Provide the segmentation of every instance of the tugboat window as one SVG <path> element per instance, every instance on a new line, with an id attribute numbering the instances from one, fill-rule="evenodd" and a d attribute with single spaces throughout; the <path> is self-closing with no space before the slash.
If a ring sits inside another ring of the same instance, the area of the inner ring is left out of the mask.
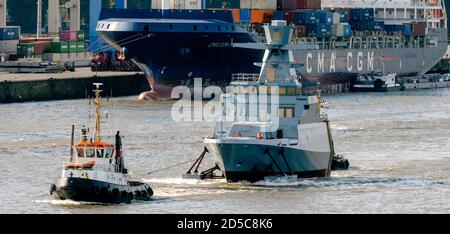
<path id="1" fill-rule="evenodd" d="M 104 150 L 102 149 L 97 149 L 97 158 L 103 158 L 104 152 Z"/>
<path id="2" fill-rule="evenodd" d="M 114 150 L 110 149 L 106 149 L 105 158 L 111 158 L 112 156 L 112 151 Z"/>
<path id="3" fill-rule="evenodd" d="M 94 158 L 95 157 L 95 153 L 94 149 L 89 149 L 91 148 L 87 149 L 86 150 L 86 157 L 90 158 Z"/>
<path id="4" fill-rule="evenodd" d="M 78 155 L 78 157 L 82 158 L 85 157 L 85 153 L 84 149 L 77 149 Z"/>

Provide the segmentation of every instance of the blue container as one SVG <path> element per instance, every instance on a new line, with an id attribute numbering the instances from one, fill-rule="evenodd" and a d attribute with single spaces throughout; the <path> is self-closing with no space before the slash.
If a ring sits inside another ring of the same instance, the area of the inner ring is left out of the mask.
<path id="1" fill-rule="evenodd" d="M 316 12 L 308 11 L 297 11 L 299 12 L 294 12 L 294 22 L 298 24 L 314 24 L 319 23 L 319 20 L 318 15 Z"/>
<path id="2" fill-rule="evenodd" d="M 366 22 L 352 22 L 352 25 L 355 30 L 362 31 L 383 31 L 384 29 L 384 22 L 380 21 L 368 21 Z"/>
<path id="3" fill-rule="evenodd" d="M 12 26 L 8 27 L 4 27 L 0 28 L 0 40 L 4 41 L 7 40 L 19 40 L 20 38 L 20 27 L 18 26 Z"/>
<path id="4" fill-rule="evenodd" d="M 339 10 L 335 12 L 340 14 L 340 22 L 342 23 L 346 23 L 350 21 L 350 11 L 348 10 Z"/>
<path id="5" fill-rule="evenodd" d="M 384 22 L 380 21 L 370 21 L 372 22 L 368 22 L 368 27 L 369 31 L 384 31 Z"/>
<path id="6" fill-rule="evenodd" d="M 352 33 L 352 29 L 351 25 L 344 25 L 344 38 L 347 39 L 351 37 Z"/>
<path id="7" fill-rule="evenodd" d="M 273 16 L 273 20 L 284 20 L 284 11 L 278 10 L 276 11 L 275 11 Z"/>
<path id="8" fill-rule="evenodd" d="M 240 12 L 240 20 L 243 21 L 250 21 L 251 19 L 251 10 L 249 9 L 241 9 Z"/>
<path id="9" fill-rule="evenodd" d="M 351 21 L 358 22 L 374 21 L 374 9 L 372 8 L 368 9 L 364 8 L 354 8 L 356 9 L 351 9 L 350 13 L 350 17 Z"/>
<path id="10" fill-rule="evenodd" d="M 412 36 L 412 24 L 403 24 L 404 29 L 403 30 L 403 35 L 408 37 L 411 36 Z"/>
<path id="11" fill-rule="evenodd" d="M 329 23 L 327 24 L 332 24 L 333 22 L 333 13 L 332 13 L 328 11 L 318 11 L 317 14 L 318 22 L 324 24 Z"/>
<path id="12" fill-rule="evenodd" d="M 307 24 L 306 27 L 307 34 L 313 34 L 317 37 L 320 38 L 324 38 L 331 37 L 331 24 L 324 24 L 318 23 L 320 24 Z"/>
<path id="13" fill-rule="evenodd" d="M 392 32 L 390 33 L 396 32 L 400 32 L 405 36 L 411 36 L 412 34 L 412 25 L 410 24 L 403 24 L 401 25 L 385 25 L 385 31 L 388 32 Z"/>

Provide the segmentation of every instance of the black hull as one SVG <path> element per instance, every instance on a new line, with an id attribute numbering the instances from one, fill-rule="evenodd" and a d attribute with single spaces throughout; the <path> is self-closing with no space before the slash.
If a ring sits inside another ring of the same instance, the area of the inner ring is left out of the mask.
<path id="1" fill-rule="evenodd" d="M 63 178 L 58 181 L 56 185 L 52 185 L 50 193 L 57 199 L 64 200 L 69 200 L 85 202 L 112 203 L 110 204 L 129 203 L 134 200 L 141 200 L 148 201 L 153 195 L 153 191 L 147 184 L 138 183 L 134 186 L 124 186 L 100 181 L 78 178 Z"/>

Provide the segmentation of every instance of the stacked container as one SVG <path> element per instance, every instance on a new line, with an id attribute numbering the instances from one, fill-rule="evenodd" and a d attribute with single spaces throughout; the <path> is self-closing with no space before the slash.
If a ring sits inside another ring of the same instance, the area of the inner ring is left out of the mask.
<path id="1" fill-rule="evenodd" d="M 290 11 L 297 9 L 321 9 L 321 1 L 319 0 L 278 0 L 277 7 L 277 9 L 281 10 L 285 10 Z"/>
<path id="2" fill-rule="evenodd" d="M 373 8 L 356 8 L 350 10 L 350 21 L 353 29 L 357 30 L 358 31 L 365 31 L 374 32 L 385 31 L 384 26 L 385 26 L 383 21 L 375 21 L 375 17 L 374 16 L 375 12 Z"/>
<path id="3" fill-rule="evenodd" d="M 59 51 L 65 51 L 67 46 L 68 50 L 66 53 L 72 54 L 81 53 L 82 53 L 86 51 L 85 42 L 85 35 L 84 31 L 64 31 L 59 34 L 60 38 L 60 42 L 52 42 L 54 43 L 52 47 L 52 49 L 56 49 L 49 52 L 54 53 L 64 53 Z"/>
<path id="4" fill-rule="evenodd" d="M 168 3 L 169 5 L 164 7 L 171 9 L 201 9 L 203 0 L 169 0 Z M 156 9 L 162 9 L 164 0 L 152 0 L 151 3 L 151 8 Z M 228 2 L 226 1 L 208 1 L 205 3 L 209 3 L 213 6 L 209 6 L 209 8 L 222 8 L 222 6 L 224 6 L 223 2 Z"/>
<path id="5" fill-rule="evenodd" d="M 17 46 L 17 54 L 19 58 L 42 58 L 42 55 L 46 52 L 51 49 L 51 43 L 47 41 L 36 41 L 38 42 L 28 43 L 19 43 Z"/>
<path id="6" fill-rule="evenodd" d="M 0 53 L 15 54 L 16 54 L 17 46 L 19 44 L 20 34 L 20 27 L 18 26 L 11 26 L 7 27 L 0 27 Z"/>
<path id="7" fill-rule="evenodd" d="M 332 26 L 332 30 L 331 35 L 334 37 L 343 38 L 347 39 L 351 37 L 352 34 L 351 27 L 348 23 L 339 23 L 341 24 L 336 24 Z"/>
<path id="8" fill-rule="evenodd" d="M 385 30 L 387 33 L 391 33 L 395 34 L 396 33 L 400 33 L 406 37 L 412 36 L 412 25 L 410 24 L 401 24 L 397 25 L 385 25 Z"/>
<path id="9" fill-rule="evenodd" d="M 350 10 L 350 18 L 352 22 L 364 22 L 373 21 L 374 19 L 374 9 L 372 8 L 355 8 Z"/>

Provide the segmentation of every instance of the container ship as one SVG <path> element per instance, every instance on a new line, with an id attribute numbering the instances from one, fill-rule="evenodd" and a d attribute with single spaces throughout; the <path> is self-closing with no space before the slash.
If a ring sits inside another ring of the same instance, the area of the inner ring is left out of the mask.
<path id="1" fill-rule="evenodd" d="M 151 98 L 170 98 L 173 87 L 181 85 L 193 87 L 195 78 L 202 78 L 204 87 L 211 85 L 224 86 L 228 85 L 233 75 L 240 74 L 258 73 L 260 68 L 254 63 L 263 59 L 263 51 L 232 47 L 234 43 L 247 43 L 264 42 L 263 25 L 274 20 L 285 20 L 296 28 L 293 38 L 294 43 L 314 43 L 318 48 L 293 53 L 297 71 L 301 76 L 304 88 L 320 86 L 323 90 L 336 85 L 341 88 L 350 87 L 350 83 L 360 74 L 376 72 L 385 74 L 394 73 L 401 77 L 424 74 L 440 61 L 447 50 L 447 18 L 443 0 L 369 0 L 264 0 L 218 1 L 202 0 L 181 1 L 167 0 L 152 1 L 153 9 L 142 10 L 120 9 L 103 9 L 96 29 L 100 37 L 111 46 L 123 52 L 124 56 L 133 60 L 145 73 L 152 90 L 145 95 Z"/>

